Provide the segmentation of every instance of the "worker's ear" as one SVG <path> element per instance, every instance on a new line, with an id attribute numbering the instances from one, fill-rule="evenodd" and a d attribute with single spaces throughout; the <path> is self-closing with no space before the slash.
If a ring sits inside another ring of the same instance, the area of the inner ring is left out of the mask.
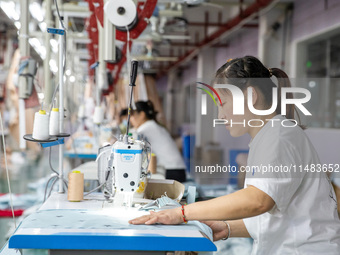
<path id="1" fill-rule="evenodd" d="M 258 94 L 255 88 L 251 86 L 247 88 L 249 89 L 248 90 L 252 91 L 251 92 L 252 104 L 254 106 L 258 100 Z M 248 97 L 250 94 L 250 92 L 248 92 Z"/>
<path id="2" fill-rule="evenodd" d="M 143 111 L 140 112 L 142 119 L 147 119 L 146 113 Z"/>

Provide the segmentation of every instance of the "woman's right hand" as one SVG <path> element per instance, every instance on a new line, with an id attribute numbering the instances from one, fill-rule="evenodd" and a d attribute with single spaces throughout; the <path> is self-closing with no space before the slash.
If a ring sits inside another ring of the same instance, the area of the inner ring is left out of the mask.
<path id="1" fill-rule="evenodd" d="M 229 233 L 228 232 L 228 228 L 225 222 L 221 221 L 200 221 L 203 223 L 207 225 L 212 229 L 213 233 L 213 241 L 217 241 L 223 238 L 227 238 Z"/>

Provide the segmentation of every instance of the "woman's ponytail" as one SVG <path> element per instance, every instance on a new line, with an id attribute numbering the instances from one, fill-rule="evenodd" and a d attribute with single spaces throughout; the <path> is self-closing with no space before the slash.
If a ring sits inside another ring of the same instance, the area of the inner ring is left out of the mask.
<path id="1" fill-rule="evenodd" d="M 281 105 L 281 92 L 282 88 L 287 88 L 292 87 L 288 75 L 282 70 L 278 68 L 269 68 L 268 70 L 270 74 L 276 77 L 278 81 L 278 99 L 277 112 L 280 113 L 282 112 Z M 295 119 L 295 112 L 298 119 L 299 124 L 300 122 L 300 118 L 298 113 L 295 108 L 295 105 L 291 104 L 287 105 L 286 106 L 286 113 L 285 115 L 287 119 Z M 286 98 L 289 99 L 293 99 L 293 93 L 286 93 Z M 300 125 L 302 127 L 301 128 L 305 129 L 306 128 Z"/>

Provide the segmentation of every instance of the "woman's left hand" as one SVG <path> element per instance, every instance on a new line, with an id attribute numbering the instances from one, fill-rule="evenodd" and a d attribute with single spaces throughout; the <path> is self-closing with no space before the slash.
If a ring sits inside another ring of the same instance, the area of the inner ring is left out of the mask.
<path id="1" fill-rule="evenodd" d="M 169 225 L 175 225 L 183 223 L 183 219 L 181 209 L 180 207 L 172 209 L 166 210 L 164 210 L 159 212 L 155 212 L 151 211 L 149 215 L 145 215 L 134 219 L 129 221 L 130 224 L 138 225 L 143 224 L 149 225 L 159 223 Z"/>
<path id="2" fill-rule="evenodd" d="M 213 232 L 213 241 L 217 241 L 223 238 L 227 238 L 229 234 L 229 231 L 227 225 L 222 221 L 200 221 L 210 227 Z"/>

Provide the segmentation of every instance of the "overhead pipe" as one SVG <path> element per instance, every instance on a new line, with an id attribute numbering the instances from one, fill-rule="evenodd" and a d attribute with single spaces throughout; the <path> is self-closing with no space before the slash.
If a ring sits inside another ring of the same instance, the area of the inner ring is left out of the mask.
<path id="1" fill-rule="evenodd" d="M 172 43 L 169 45 L 160 45 L 160 47 L 171 47 L 169 48 L 178 47 L 195 47 L 193 48 L 199 47 L 199 44 L 192 43 L 188 44 L 182 43 Z M 217 44 L 211 47 L 218 48 L 223 47 L 227 47 L 230 45 L 227 43 L 223 43 L 225 44 Z M 164 57 L 163 55 L 162 57 Z"/>
<path id="2" fill-rule="evenodd" d="M 208 48 L 219 42 L 223 38 L 225 37 L 239 27 L 241 27 L 254 18 L 255 16 L 260 10 L 265 8 L 271 4 L 273 5 L 279 2 L 279 0 L 256 0 L 253 4 L 249 5 L 246 9 L 243 10 L 242 15 L 238 15 L 227 22 L 223 24 L 223 26 L 211 35 L 209 37 L 205 38 L 199 43 L 197 48 L 189 51 L 181 57 L 175 62 L 171 64 L 166 68 L 160 74 L 166 73 L 176 68 L 181 64 L 185 62 L 189 61 L 199 54 L 199 52 L 206 48 Z"/>
<path id="3" fill-rule="evenodd" d="M 191 26 L 203 26 L 207 25 L 207 27 L 220 27 L 224 26 L 223 23 L 210 23 L 206 24 L 202 22 L 190 22 L 186 25 Z M 258 24 L 246 24 L 242 27 L 253 28 L 257 28 L 258 26 Z"/>

